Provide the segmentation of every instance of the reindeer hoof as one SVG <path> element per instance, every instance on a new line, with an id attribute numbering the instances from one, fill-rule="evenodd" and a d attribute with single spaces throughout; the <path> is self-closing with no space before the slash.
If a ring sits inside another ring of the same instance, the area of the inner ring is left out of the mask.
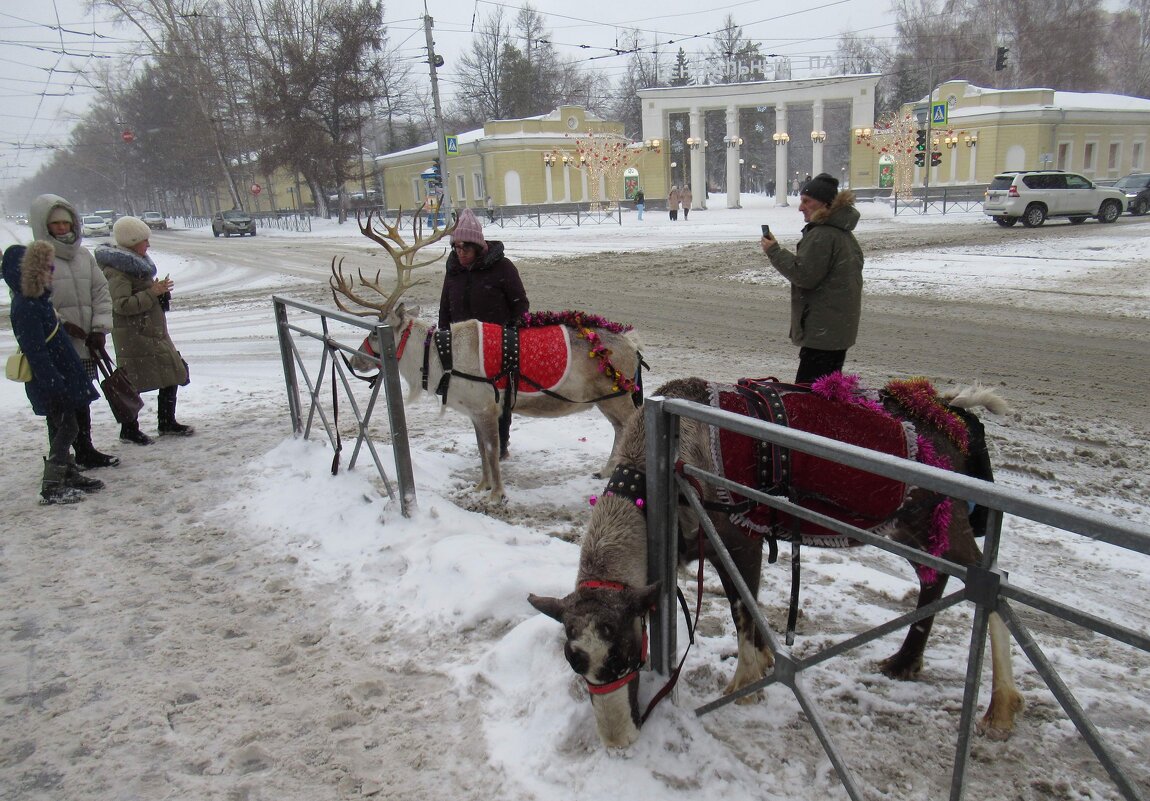
<path id="1" fill-rule="evenodd" d="M 922 659 L 907 660 L 898 653 L 879 662 L 879 669 L 881 673 L 891 679 L 907 681 L 917 679 L 922 669 Z"/>

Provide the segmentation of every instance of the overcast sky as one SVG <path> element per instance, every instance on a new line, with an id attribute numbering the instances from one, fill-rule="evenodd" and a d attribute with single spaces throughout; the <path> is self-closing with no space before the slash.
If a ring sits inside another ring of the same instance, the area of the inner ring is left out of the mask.
<path id="1" fill-rule="evenodd" d="M 133 30 L 108 23 L 104 12 L 85 10 L 86 0 L 0 0 L 0 65 L 0 103 L 5 110 L 0 126 L 0 195 L 33 172 L 55 147 L 66 145 L 73 121 L 96 99 L 93 70 L 127 52 L 140 52 L 139 38 Z M 561 55 L 571 56 L 616 78 L 625 68 L 626 58 L 610 54 L 624 31 L 633 27 L 655 35 L 673 53 L 681 46 L 687 53 L 700 52 L 708 47 L 710 36 L 730 13 L 748 38 L 761 42 L 763 51 L 799 58 L 832 55 L 836 37 L 846 30 L 881 39 L 893 35 L 888 0 L 805 0 L 786 7 L 760 0 L 707 7 L 696 0 L 661 0 L 657 3 L 621 3 L 608 0 L 585 0 L 576 4 L 539 0 L 531 4 L 546 17 L 552 41 Z M 487 0 L 427 0 L 427 12 L 433 17 L 435 47 L 447 62 L 440 72 L 443 101 L 449 101 L 458 54 L 470 44 L 473 26 L 501 5 Z M 391 1 L 384 5 L 392 44 L 414 62 L 426 57 L 421 5 Z M 522 2 L 504 5 L 511 20 Z M 427 72 L 422 63 L 413 72 L 422 78 Z"/>

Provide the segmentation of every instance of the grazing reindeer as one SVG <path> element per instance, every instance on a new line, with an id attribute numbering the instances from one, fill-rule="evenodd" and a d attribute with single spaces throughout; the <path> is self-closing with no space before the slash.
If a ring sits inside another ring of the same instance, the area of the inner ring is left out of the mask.
<path id="1" fill-rule="evenodd" d="M 416 262 L 416 252 L 448 235 L 453 228 L 437 228 L 425 239 L 418 218 L 412 224 L 413 241 L 409 245 L 399 233 L 400 218 L 393 225 L 383 222 L 384 232 L 373 226 L 370 213 L 360 232 L 383 246 L 396 263 L 397 279 L 393 288 L 383 286 L 378 271 L 374 279 L 346 275 L 334 258 L 329 283 L 337 307 L 356 316 L 375 316 L 392 326 L 400 372 L 413 396 L 421 390 L 439 393 L 445 405 L 467 415 L 474 427 L 483 473 L 475 489 L 488 492 L 492 502 L 505 499 L 500 467 L 498 421 L 505 404 L 517 413 L 535 417 L 560 417 L 596 406 L 612 424 L 615 434 L 611 455 L 601 474 L 608 474 L 613 469 L 625 421 L 642 401 L 639 342 L 632 329 L 581 313 L 534 313 L 525 328 L 506 329 L 472 320 L 453 324 L 447 333 L 418 318 L 418 310 L 398 302 L 405 291 L 425 281 L 413 280 L 412 271 L 437 261 L 439 257 Z M 374 367 L 380 349 L 367 338 L 350 364 L 359 371 Z"/>
<path id="2" fill-rule="evenodd" d="M 600 738 L 608 747 L 627 747 L 639 737 L 638 674 L 645 656 L 644 620 L 658 593 L 658 584 L 647 585 L 647 546 L 644 507 L 646 453 L 644 416 L 638 412 L 628 421 L 615 472 L 605 494 L 596 501 L 582 546 L 575 591 L 563 598 L 528 596 L 533 607 L 565 625 L 565 655 L 572 669 L 586 680 Z M 981 448 L 962 449 L 955 441 L 975 443 L 982 424 L 965 409 L 981 406 L 1001 411 L 1006 404 L 988 389 L 952 398 L 949 410 L 929 396 L 928 420 L 916 413 L 914 397 L 892 395 L 891 384 L 883 401 L 896 438 L 903 437 L 906 452 L 910 446 L 901 421 L 913 421 L 920 461 L 946 461 L 957 472 L 989 478 L 989 464 Z M 975 565 L 981 556 L 966 508 L 923 489 L 900 487 L 886 506 L 885 518 L 864 526 L 893 540 L 964 565 Z M 774 663 L 773 655 L 725 570 L 708 543 L 705 554 L 719 574 L 737 631 L 739 661 L 725 693 L 735 692 L 763 678 Z M 979 729 L 995 740 L 1008 738 L 1022 701 L 1013 681 L 1007 629 L 997 614 L 991 614 L 989 630 L 993 676 L 991 701 Z M 709 517 L 752 595 L 757 597 L 762 565 L 762 537 L 750 534 L 731 510 L 730 498 L 708 483 L 700 492 Z M 678 458 L 707 472 L 731 475 L 724 445 L 722 464 L 716 464 L 716 429 L 685 417 L 681 420 Z M 808 461 L 808 485 L 797 488 L 800 452 L 793 451 L 787 481 L 777 487 L 805 506 L 854 492 L 851 480 L 832 487 L 826 478 L 835 472 Z M 918 676 L 933 617 L 912 625 L 899 651 L 880 663 L 880 671 L 893 678 L 912 679 Z M 658 389 L 656 395 L 718 406 L 716 385 L 693 377 L 673 381 Z M 679 505 L 680 558 L 685 561 L 698 557 L 699 524 L 689 506 Z M 919 569 L 919 609 L 943 596 L 948 576 Z M 866 415 L 837 416 L 829 399 L 818 408 L 818 414 L 858 428 L 866 427 Z M 789 424 L 809 431 L 793 415 Z M 787 523 L 769 517 L 773 524 L 785 528 Z M 753 693 L 739 703 L 759 700 Z"/>

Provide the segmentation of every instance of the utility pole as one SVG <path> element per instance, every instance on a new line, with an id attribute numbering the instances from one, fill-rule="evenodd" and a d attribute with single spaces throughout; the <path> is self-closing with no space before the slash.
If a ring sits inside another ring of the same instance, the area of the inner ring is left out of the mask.
<path id="1" fill-rule="evenodd" d="M 446 142 L 442 118 L 437 76 L 437 68 L 443 64 L 443 57 L 435 55 L 434 42 L 432 37 L 433 19 L 427 12 L 425 0 L 425 13 L 424 20 L 426 43 L 428 55 L 437 141 L 437 149 L 440 167 L 440 174 L 442 197 L 440 208 L 450 212 L 453 207 L 451 200 L 450 185 L 448 178 Z"/>

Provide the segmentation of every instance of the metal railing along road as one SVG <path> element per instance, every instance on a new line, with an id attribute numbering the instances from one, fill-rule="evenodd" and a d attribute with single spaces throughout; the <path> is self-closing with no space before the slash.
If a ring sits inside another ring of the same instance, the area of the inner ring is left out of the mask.
<path id="1" fill-rule="evenodd" d="M 340 397 L 344 399 L 355 420 L 356 437 L 348 465 L 353 470 L 362 448 L 367 448 L 390 499 L 399 501 L 402 515 L 409 516 L 416 506 L 416 494 L 393 334 L 390 326 L 378 321 L 370 321 L 330 308 L 278 295 L 272 297 L 293 432 L 305 439 L 309 438 L 317 416 L 337 456 L 343 448 L 339 431 Z M 364 333 L 354 336 L 354 345 L 343 342 L 330 331 L 334 321 L 378 338 L 380 355 L 372 358 L 380 369 L 379 378 L 373 383 L 367 404 L 361 409 L 350 382 L 341 354 L 358 354 Z M 398 493 L 388 477 L 369 429 L 381 390 L 383 391 L 398 486 Z M 319 355 L 307 347 L 308 341 L 322 345 Z M 296 319 L 289 319 L 289 311 L 300 312 Z M 309 358 L 318 362 L 309 369 Z M 301 398 L 307 398 L 306 413 Z M 300 376 L 306 386 L 300 387 Z"/>
<path id="2" fill-rule="evenodd" d="M 1150 635 L 1012 584 L 998 562 L 1002 515 L 1010 514 L 1143 555 L 1150 555 L 1150 529 L 1122 519 L 784 427 L 678 399 L 655 397 L 645 400 L 649 582 L 661 581 L 663 590 L 650 624 L 651 668 L 665 676 L 676 662 L 675 594 L 678 557 L 676 522 L 679 497 L 687 498 L 775 657 L 774 669 L 766 678 L 696 709 L 701 715 L 772 684 L 783 684 L 793 692 L 845 789 L 854 801 L 865 797 L 824 721 L 818 701 L 805 686 L 802 673 L 839 654 L 963 602 L 975 606 L 950 794 L 951 801 L 960 801 L 964 794 L 990 612 L 996 611 L 1125 800 L 1145 798 L 1134 776 L 1106 743 L 1049 658 L 1043 652 L 1014 606 L 1022 605 L 1150 654 Z M 929 605 L 800 659 L 769 627 L 702 507 L 687 478 L 729 489 L 753 500 L 958 578 L 965 586 Z M 973 502 L 991 509 L 981 564 L 968 567 L 935 557 L 803 508 L 782 497 L 764 493 L 686 464 L 681 477 L 675 473 L 679 418 L 687 418 Z"/>

